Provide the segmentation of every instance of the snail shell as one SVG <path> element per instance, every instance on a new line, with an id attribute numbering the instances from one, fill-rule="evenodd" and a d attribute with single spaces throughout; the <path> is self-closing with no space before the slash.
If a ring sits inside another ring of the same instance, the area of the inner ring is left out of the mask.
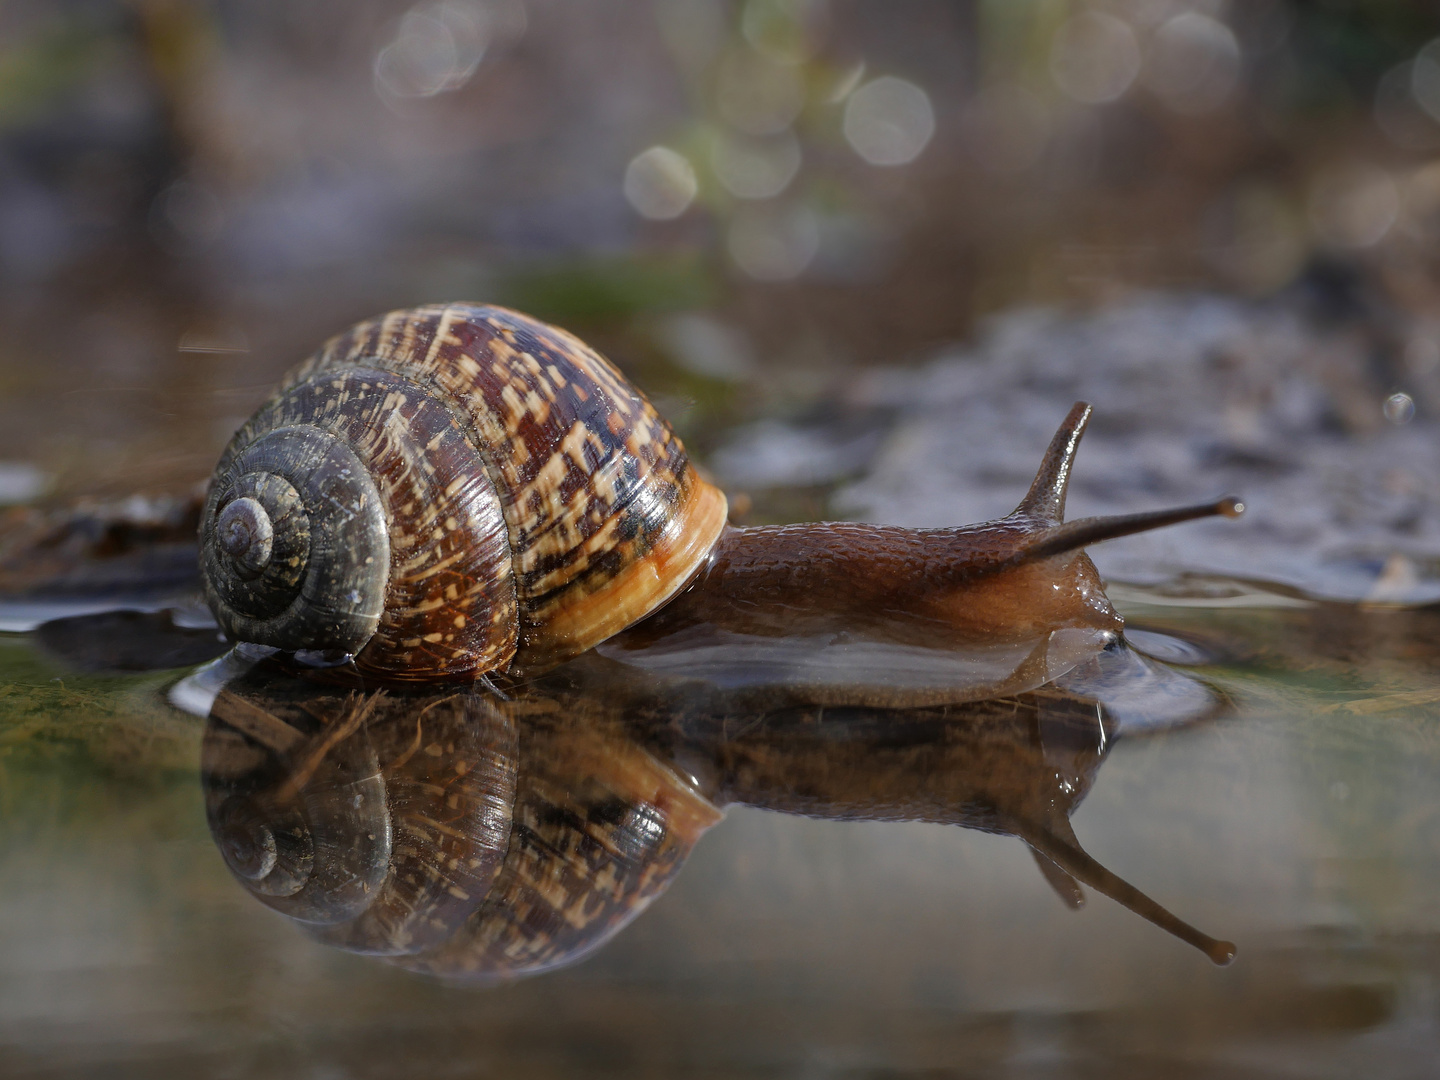
<path id="1" fill-rule="evenodd" d="M 201 522 L 201 560 L 208 601 L 227 636 L 284 649 L 354 652 L 361 670 L 393 678 L 465 678 L 496 669 L 542 667 L 583 651 L 655 610 L 694 576 L 725 524 L 725 496 L 695 474 L 681 444 L 651 406 L 606 360 L 569 334 L 505 309 L 457 304 L 390 313 L 333 339 L 283 383 L 278 392 L 234 437 L 215 471 Z"/>
<path id="2" fill-rule="evenodd" d="M 382 694 L 365 697 L 314 694 L 313 688 L 278 684 L 261 708 L 246 694 L 227 689 L 217 697 L 207 731 L 202 754 L 209 824 L 226 863 L 248 890 L 267 905 L 309 926 L 317 936 L 355 951 L 386 954 L 411 952 L 439 939 L 485 895 L 499 869 L 508 840 L 515 788 L 515 736 L 513 725 L 475 700 L 440 697 L 415 710 Z"/>
<path id="3" fill-rule="evenodd" d="M 611 938 L 667 887 L 700 835 L 721 816 L 712 803 L 639 745 L 573 721 L 547 700 L 505 712 L 476 692 L 414 694 L 327 692 L 263 665 L 215 697 L 201 753 L 209 826 L 229 870 L 256 899 L 302 924 L 313 938 L 441 977 L 484 983 L 541 971 L 578 959 Z"/>

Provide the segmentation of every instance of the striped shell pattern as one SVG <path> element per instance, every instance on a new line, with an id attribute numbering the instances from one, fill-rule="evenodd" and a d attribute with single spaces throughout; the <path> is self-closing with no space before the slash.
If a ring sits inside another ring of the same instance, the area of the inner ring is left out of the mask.
<path id="1" fill-rule="evenodd" d="M 362 671 L 397 679 L 470 678 L 492 671 L 533 672 L 580 653 L 657 609 L 700 568 L 725 524 L 725 497 L 695 473 L 678 438 L 607 360 L 566 332 L 502 308 L 453 303 L 394 312 L 340 334 L 287 378 L 273 398 L 234 436 L 214 474 L 201 526 L 202 570 L 211 607 L 229 637 L 285 649 L 353 652 Z"/>

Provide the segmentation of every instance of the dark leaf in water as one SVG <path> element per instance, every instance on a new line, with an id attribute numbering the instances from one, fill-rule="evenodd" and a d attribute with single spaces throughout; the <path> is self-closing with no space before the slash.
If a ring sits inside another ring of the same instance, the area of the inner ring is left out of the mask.
<path id="1" fill-rule="evenodd" d="M 84 672 L 135 672 L 189 667 L 214 659 L 230 647 L 214 627 L 199 629 L 175 625 L 172 611 L 147 612 L 122 610 L 54 619 L 40 625 L 35 632 L 36 641 L 43 651 L 67 667 Z"/>

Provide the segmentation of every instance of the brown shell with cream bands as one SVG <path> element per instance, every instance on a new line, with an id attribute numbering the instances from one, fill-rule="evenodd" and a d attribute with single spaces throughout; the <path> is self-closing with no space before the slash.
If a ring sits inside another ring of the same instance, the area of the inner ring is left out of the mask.
<path id="1" fill-rule="evenodd" d="M 696 475 L 679 440 L 646 400 L 601 356 L 568 333 L 503 308 L 455 303 L 394 312 L 337 336 L 286 379 L 274 397 L 236 434 L 216 470 L 201 527 L 202 563 L 208 599 L 228 637 L 287 649 L 353 652 L 362 671 L 390 678 L 471 678 L 493 671 L 533 672 L 578 654 L 655 610 L 694 577 L 726 524 L 725 496 Z"/>

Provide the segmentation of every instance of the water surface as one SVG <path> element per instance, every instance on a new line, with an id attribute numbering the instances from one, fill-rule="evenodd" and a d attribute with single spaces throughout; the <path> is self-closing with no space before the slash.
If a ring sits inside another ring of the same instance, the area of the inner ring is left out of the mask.
<path id="1" fill-rule="evenodd" d="M 210 839 L 198 775 L 202 722 L 167 705 L 165 692 L 188 668 L 126 677 L 78 673 L 24 635 L 6 635 L 0 648 L 0 807 L 5 823 L 0 869 L 0 1054 L 10 1075 L 67 1076 L 129 1068 L 132 1075 L 355 1076 L 462 1074 L 775 1076 L 1050 1075 L 1342 1076 L 1375 1069 L 1420 1075 L 1440 1050 L 1435 1013 L 1440 838 L 1434 792 L 1440 769 L 1434 612 L 1313 602 L 1251 585 L 1209 579 L 1183 590 L 1111 587 L 1137 644 L 1216 689 L 1229 703 L 1214 720 L 1148 732 L 1133 724 L 1109 746 L 1071 823 L 1088 852 L 1188 921 L 1239 946 L 1237 961 L 1224 969 L 1100 895 L 1075 912 L 1055 897 L 1020 840 L 941 824 L 819 820 L 739 806 L 702 837 L 669 891 L 605 947 L 574 967 L 489 988 L 461 988 L 319 944 L 241 891 Z"/>

